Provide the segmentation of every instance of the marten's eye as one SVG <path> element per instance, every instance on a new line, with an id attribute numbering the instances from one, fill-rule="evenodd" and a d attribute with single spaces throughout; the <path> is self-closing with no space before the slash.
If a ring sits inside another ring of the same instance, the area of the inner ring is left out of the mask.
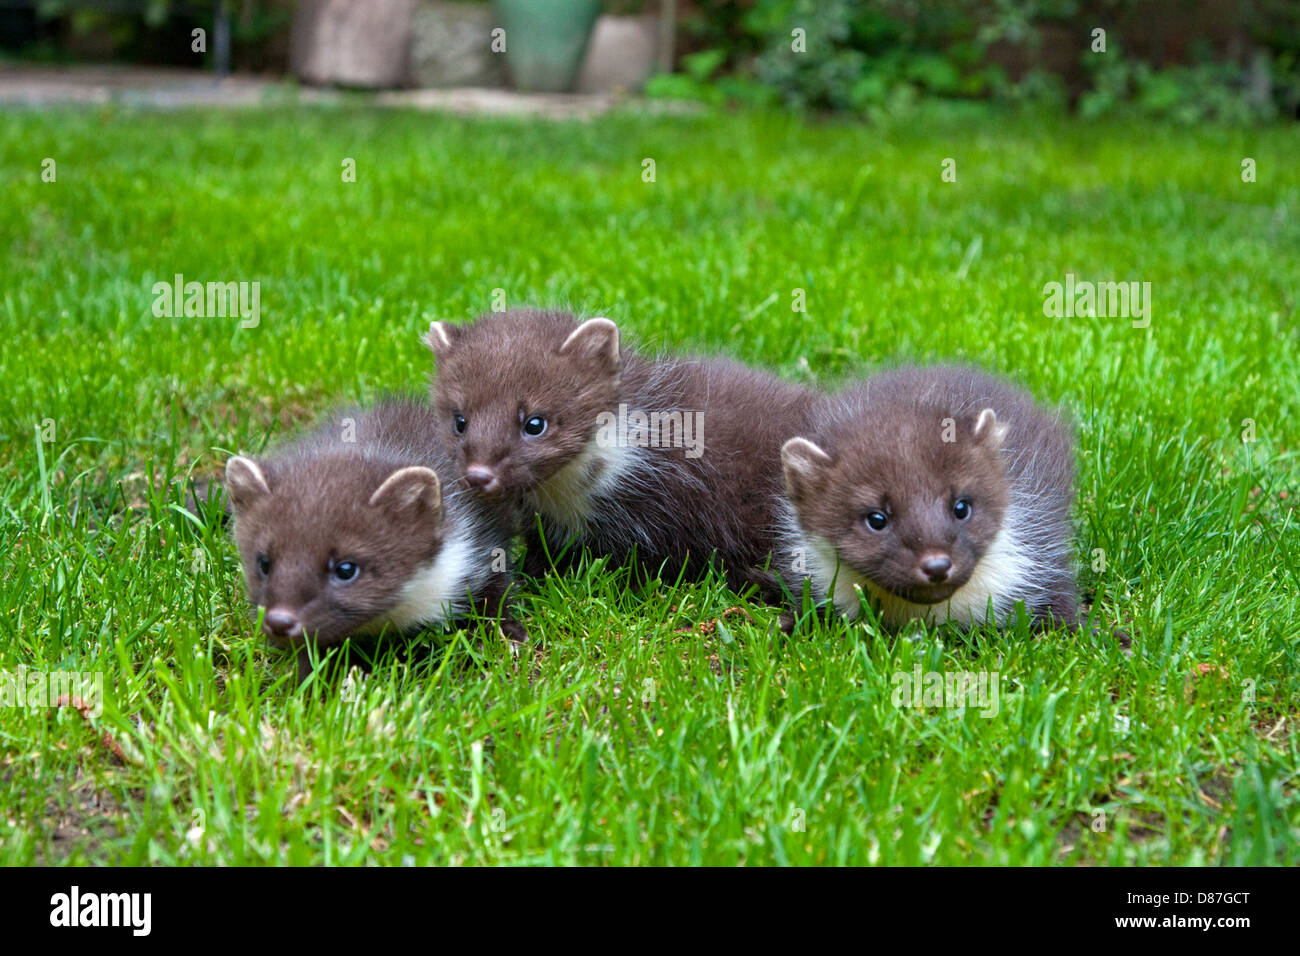
<path id="1" fill-rule="evenodd" d="M 467 421 L 465 417 L 459 413 L 455 413 L 453 416 L 453 425 L 454 431 L 458 434 L 464 434 L 467 427 Z"/>
<path id="2" fill-rule="evenodd" d="M 359 569 L 356 563 L 351 561 L 346 561 L 335 563 L 331 561 L 331 570 L 335 578 L 341 581 L 349 581 L 356 577 Z"/>
<path id="3" fill-rule="evenodd" d="M 524 422 L 523 430 L 524 434 L 533 437 L 542 435 L 546 430 L 548 424 L 546 418 L 539 416 L 532 416 Z"/>
<path id="4" fill-rule="evenodd" d="M 968 499 L 962 498 L 956 501 L 953 506 L 953 514 L 959 520 L 963 521 L 969 519 L 973 511 L 973 505 Z"/>
<path id="5" fill-rule="evenodd" d="M 888 518 L 883 512 L 877 511 L 870 511 L 865 517 L 865 521 L 868 527 L 874 531 L 882 531 L 888 526 Z"/>
<path id="6" fill-rule="evenodd" d="M 262 575 L 269 575 L 271 568 L 271 560 L 266 554 L 259 554 L 257 557 L 258 568 Z"/>

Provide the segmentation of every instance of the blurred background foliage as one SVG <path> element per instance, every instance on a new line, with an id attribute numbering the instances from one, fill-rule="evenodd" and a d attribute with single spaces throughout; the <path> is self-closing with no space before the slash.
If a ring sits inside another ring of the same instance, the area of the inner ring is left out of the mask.
<path id="1" fill-rule="evenodd" d="M 654 94 L 692 97 L 717 102 L 749 102 L 811 110 L 905 113 L 919 98 L 984 99 L 1052 104 L 1093 116 L 1114 112 L 1160 115 L 1191 124 L 1208 118 L 1235 121 L 1296 117 L 1300 102 L 1300 3 L 1290 0 L 943 0 L 698 0 L 683 14 L 681 72 L 657 77 L 649 89 Z M 1096 29 L 1105 30 L 1105 53 L 1093 51 Z M 805 53 L 794 52 L 795 29 L 804 30 Z"/>
<path id="2" fill-rule="evenodd" d="M 196 61 L 192 51 L 192 31 L 198 27 L 206 31 L 207 60 L 212 50 L 212 31 L 218 2 L 206 0 L 0 0 L 0 56 L 47 63 L 118 62 L 152 65 L 194 66 Z M 243 71 L 283 73 L 287 66 L 289 35 L 297 0 L 226 0 L 234 68 Z"/>
<path id="3" fill-rule="evenodd" d="M 904 115 L 922 100 L 966 101 L 989 100 L 1073 110 L 1087 117 L 1115 114 L 1161 117 L 1188 124 L 1214 120 L 1236 123 L 1296 118 L 1300 113 L 1300 0 L 676 0 L 676 71 L 653 77 L 646 90 L 650 96 L 688 98 L 712 103 L 860 113 L 872 117 Z M 0 0 L 0 55 L 57 62 L 104 60 L 194 66 L 188 41 L 192 28 L 211 25 L 215 3 L 175 0 Z M 284 72 L 296 0 L 228 0 L 235 70 Z M 607 0 L 606 11 L 621 15 L 661 11 L 660 0 Z M 1097 29 L 1105 30 L 1105 50 L 1094 52 Z M 802 31 L 803 52 L 796 52 L 795 31 Z"/>

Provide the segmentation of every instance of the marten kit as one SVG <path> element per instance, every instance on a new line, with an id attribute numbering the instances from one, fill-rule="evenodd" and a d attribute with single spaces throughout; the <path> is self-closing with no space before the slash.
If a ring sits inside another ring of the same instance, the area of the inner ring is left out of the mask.
<path id="1" fill-rule="evenodd" d="M 514 642 L 528 637 L 510 602 L 542 574 L 563 574 L 582 553 L 671 581 L 716 567 L 731 588 L 785 608 L 782 626 L 792 629 L 808 593 L 821 611 L 856 620 L 865 604 L 888 630 L 910 623 L 1006 626 L 1022 608 L 1037 627 L 1076 626 L 1079 618 L 1072 563 L 1073 441 L 1061 417 L 1012 384 L 964 367 L 898 367 L 829 393 L 792 383 L 769 371 L 717 356 L 650 354 L 627 341 L 615 321 L 521 308 L 464 323 L 434 321 L 423 337 L 434 363 L 429 398 L 387 399 L 371 408 L 332 412 L 310 433 L 257 457 L 235 456 L 226 465 L 226 487 L 249 598 L 271 643 L 298 651 L 303 674 L 310 644 L 324 650 L 354 636 L 487 619 Z M 525 580 L 516 582 L 512 558 L 521 547 Z"/>
<path id="2" fill-rule="evenodd" d="M 226 465 L 226 485 L 249 601 L 261 611 L 262 627 L 271 644 L 297 652 L 301 677 L 310 669 L 309 642 L 323 650 L 351 636 L 408 631 L 438 624 L 462 622 L 474 612 L 501 621 L 505 635 L 523 641 L 525 628 L 508 613 L 511 516 L 500 506 L 465 489 L 439 443 L 432 411 L 422 402 L 393 398 L 369 408 L 336 411 L 308 435 L 256 458 L 233 456 Z"/>
<path id="3" fill-rule="evenodd" d="M 913 620 L 1006 624 L 1020 603 L 1036 624 L 1077 622 L 1077 602 L 1071 560 L 1069 512 L 1072 499 L 1073 459 L 1070 437 L 1055 414 L 1039 409 L 1024 392 L 968 368 L 900 368 L 818 401 L 801 434 L 786 441 L 781 451 L 790 507 L 776 553 L 789 578 L 800 580 L 790 569 L 802 566 L 815 594 L 851 618 L 859 614 L 861 594 L 875 604 L 885 625 L 896 627 Z"/>

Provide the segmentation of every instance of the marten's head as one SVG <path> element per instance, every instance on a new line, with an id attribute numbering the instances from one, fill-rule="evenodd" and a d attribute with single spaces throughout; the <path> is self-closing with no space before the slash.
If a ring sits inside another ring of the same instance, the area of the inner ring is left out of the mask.
<path id="1" fill-rule="evenodd" d="M 607 318 L 592 318 L 580 323 L 567 313 L 519 310 L 484 316 L 467 326 L 433 322 L 424 340 L 434 354 L 436 366 L 432 394 L 440 428 L 446 429 L 446 442 L 468 484 L 485 495 L 515 495 L 536 488 L 580 455 L 598 428 L 598 416 L 615 404 L 621 371 L 618 328 Z"/>
<path id="2" fill-rule="evenodd" d="M 400 626 L 406 585 L 437 558 L 442 545 L 444 521 L 439 479 L 433 470 L 344 449 L 259 461 L 237 455 L 227 462 L 226 485 L 235 520 L 234 529 L 250 603 L 265 609 L 262 628 L 275 646 L 299 648 L 307 638 L 324 647 L 340 643 L 345 637 L 378 629 L 387 621 Z"/>
<path id="3" fill-rule="evenodd" d="M 962 415 L 899 401 L 863 406 L 859 411 L 841 416 L 813 438 L 792 437 L 781 449 L 787 488 L 803 532 L 830 543 L 840 562 L 884 592 L 919 605 L 944 601 L 965 584 L 999 530 L 1008 502 L 1008 481 L 1000 447 L 1005 431 L 992 408 Z"/>

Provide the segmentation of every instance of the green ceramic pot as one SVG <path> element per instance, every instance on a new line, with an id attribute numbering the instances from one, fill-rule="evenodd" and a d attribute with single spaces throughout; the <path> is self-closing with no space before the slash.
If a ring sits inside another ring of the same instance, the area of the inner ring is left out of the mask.
<path id="1" fill-rule="evenodd" d="M 505 32 L 507 65 L 517 88 L 525 91 L 560 92 L 572 89 L 594 25 L 601 8 L 601 0 L 492 0 L 498 19 Z"/>

